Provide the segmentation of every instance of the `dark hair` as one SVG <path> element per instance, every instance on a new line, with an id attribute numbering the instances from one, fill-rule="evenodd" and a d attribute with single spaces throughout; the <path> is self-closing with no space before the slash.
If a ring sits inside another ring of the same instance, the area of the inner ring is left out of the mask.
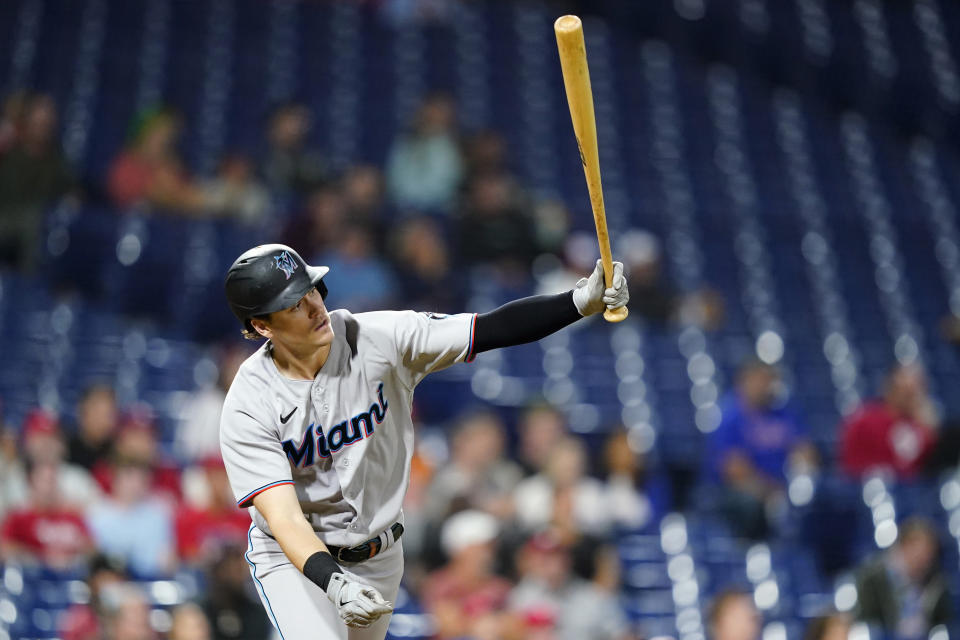
<path id="1" fill-rule="evenodd" d="M 110 383 L 105 380 L 97 380 L 88 384 L 82 391 L 78 401 L 79 405 L 83 403 L 95 394 L 104 391 L 115 397 L 115 389 Z"/>
<path id="2" fill-rule="evenodd" d="M 270 313 L 249 317 L 244 322 L 244 327 L 242 330 L 243 337 L 248 340 L 259 340 L 264 338 L 253 326 L 251 322 L 252 319 L 257 319 L 264 321 L 269 319 Z"/>
<path id="3" fill-rule="evenodd" d="M 88 571 L 89 577 L 99 572 L 104 571 L 115 573 L 124 578 L 127 576 L 126 566 L 121 558 L 102 553 L 98 553 L 89 560 Z"/>

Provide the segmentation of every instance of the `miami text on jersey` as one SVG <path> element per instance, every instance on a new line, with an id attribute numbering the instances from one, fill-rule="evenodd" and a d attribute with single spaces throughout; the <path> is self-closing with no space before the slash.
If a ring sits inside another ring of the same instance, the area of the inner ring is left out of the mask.
<path id="1" fill-rule="evenodd" d="M 372 435 L 374 431 L 374 424 L 382 423 L 386 415 L 388 404 L 383 395 L 383 382 L 377 387 L 377 401 L 371 404 L 369 410 L 360 413 L 347 420 L 337 423 L 325 433 L 321 424 L 311 423 L 298 444 L 292 439 L 282 442 L 283 449 L 291 463 L 299 468 L 313 465 L 316 458 L 328 458 L 332 453 Z"/>

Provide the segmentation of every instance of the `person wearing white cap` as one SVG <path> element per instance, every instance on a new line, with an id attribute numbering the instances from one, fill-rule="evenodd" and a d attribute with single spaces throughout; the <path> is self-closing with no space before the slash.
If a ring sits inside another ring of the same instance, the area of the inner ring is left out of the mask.
<path id="1" fill-rule="evenodd" d="M 436 638 L 442 639 L 475 636 L 478 628 L 495 629 L 503 625 L 505 621 L 502 611 L 512 586 L 508 580 L 494 574 L 495 544 L 500 528 L 496 517 L 482 511 L 466 510 L 451 516 L 441 530 L 441 545 L 449 560 L 448 564 L 428 576 L 424 584 L 422 601 L 434 618 Z"/>

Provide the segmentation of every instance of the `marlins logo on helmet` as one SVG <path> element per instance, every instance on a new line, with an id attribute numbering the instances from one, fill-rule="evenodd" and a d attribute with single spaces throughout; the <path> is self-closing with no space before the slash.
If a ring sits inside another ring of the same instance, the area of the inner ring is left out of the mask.
<path id="1" fill-rule="evenodd" d="M 294 260 L 287 251 L 283 251 L 280 255 L 274 257 L 275 261 L 275 267 L 285 273 L 287 279 L 289 280 L 293 273 L 298 267 L 298 266 Z"/>

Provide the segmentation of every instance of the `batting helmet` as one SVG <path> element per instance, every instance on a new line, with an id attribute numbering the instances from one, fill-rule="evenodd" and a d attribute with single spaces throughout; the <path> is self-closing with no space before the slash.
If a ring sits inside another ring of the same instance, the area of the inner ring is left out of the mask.
<path id="1" fill-rule="evenodd" d="M 316 286 L 324 299 L 328 293 L 322 279 L 330 269 L 325 266 L 308 266 L 295 250 L 283 244 L 267 244 L 252 248 L 238 257 L 228 271 L 225 282 L 225 291 L 230 308 L 246 329 L 250 329 L 247 322 L 250 318 L 281 310 L 293 306 Z"/>

